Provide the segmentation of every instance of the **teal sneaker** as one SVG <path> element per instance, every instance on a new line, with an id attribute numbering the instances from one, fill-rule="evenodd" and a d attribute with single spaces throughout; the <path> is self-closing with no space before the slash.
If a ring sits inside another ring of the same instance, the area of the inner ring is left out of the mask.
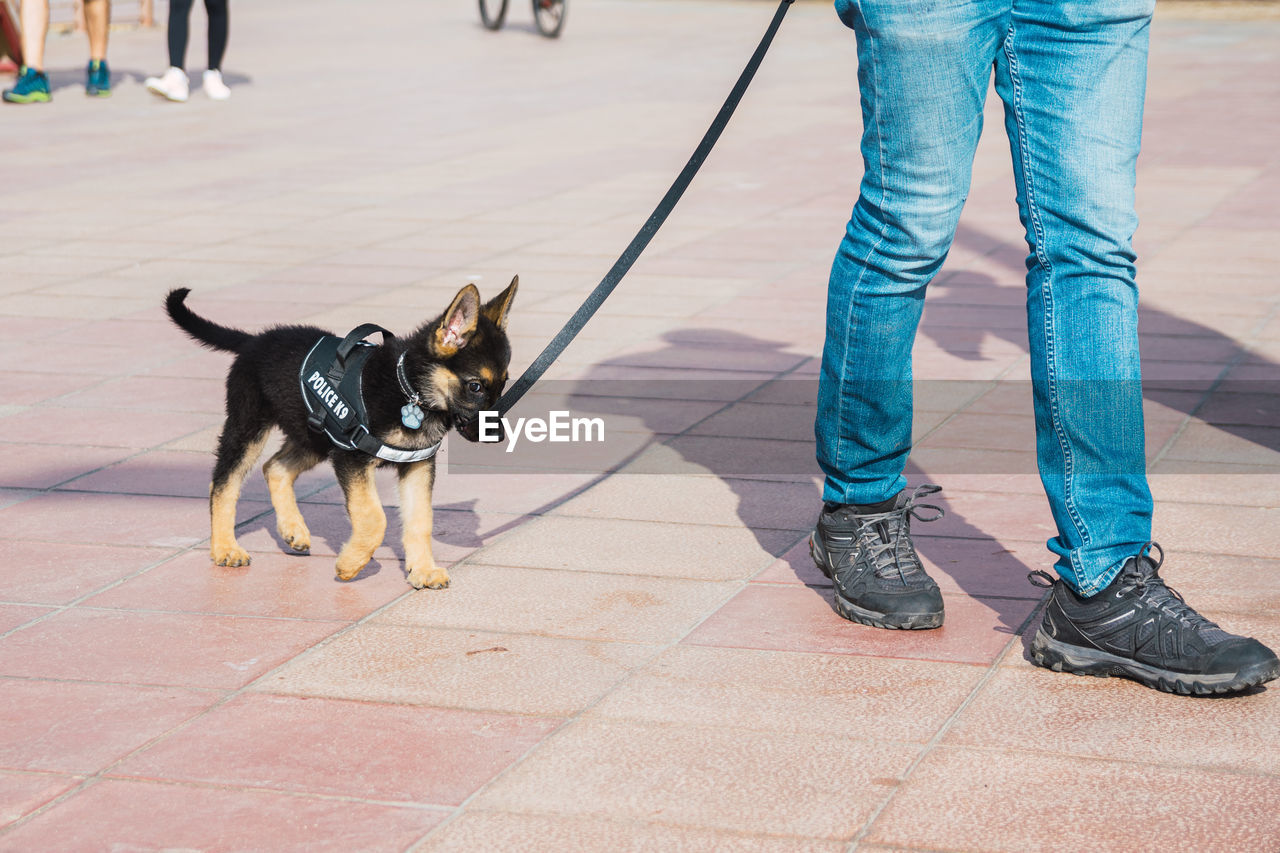
<path id="1" fill-rule="evenodd" d="M 94 97 L 109 97 L 111 93 L 110 73 L 106 61 L 91 60 L 87 68 L 86 87 L 86 95 Z"/>
<path id="2" fill-rule="evenodd" d="M 49 102 L 51 98 L 48 79 L 44 73 L 24 66 L 20 70 L 19 78 L 11 89 L 4 90 L 2 94 L 3 100 L 7 102 L 23 104 L 38 102 Z"/>

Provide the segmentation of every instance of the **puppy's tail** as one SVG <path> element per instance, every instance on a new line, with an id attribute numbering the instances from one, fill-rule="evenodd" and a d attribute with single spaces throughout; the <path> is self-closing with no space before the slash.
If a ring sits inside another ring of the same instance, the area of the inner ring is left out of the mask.
<path id="1" fill-rule="evenodd" d="M 165 302 L 166 311 L 176 325 L 201 344 L 212 349 L 234 352 L 239 352 L 245 343 L 251 339 L 251 335 L 243 331 L 219 325 L 196 314 L 185 305 L 185 299 L 190 292 L 189 288 L 175 288 L 168 293 Z"/>

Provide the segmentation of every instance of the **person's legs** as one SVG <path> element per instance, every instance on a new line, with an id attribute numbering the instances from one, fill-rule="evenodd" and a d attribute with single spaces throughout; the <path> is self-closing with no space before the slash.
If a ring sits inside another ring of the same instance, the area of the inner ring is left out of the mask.
<path id="1" fill-rule="evenodd" d="M 192 0 L 170 0 L 167 27 L 168 48 L 170 67 L 181 69 L 185 69 L 185 58 L 189 37 L 189 22 Z"/>
<path id="2" fill-rule="evenodd" d="M 163 75 L 156 77 L 148 77 L 145 81 L 146 88 L 153 93 L 174 102 L 185 102 L 189 96 L 189 81 L 183 68 L 188 41 L 189 21 L 192 0 L 170 0 L 169 7 L 167 29 L 168 49 L 170 66 Z"/>
<path id="3" fill-rule="evenodd" d="M 95 97 L 108 97 L 111 93 L 110 71 L 106 62 L 106 57 L 110 18 L 110 0 L 86 0 L 83 5 L 90 49 L 90 59 L 86 72 L 86 94 Z"/>
<path id="4" fill-rule="evenodd" d="M 44 49 L 49 23 L 49 0 L 22 0 L 20 12 L 22 35 L 22 49 L 26 67 L 43 72 Z"/>
<path id="5" fill-rule="evenodd" d="M 826 330 L 815 427 L 818 461 L 826 476 L 824 501 L 842 504 L 875 504 L 894 496 L 905 486 L 903 471 L 910 446 L 912 408 L 911 351 L 926 288 L 948 252 L 967 192 L 992 64 L 1003 34 L 1001 3 L 972 0 L 945 9 L 901 0 L 836 0 L 839 17 L 856 32 L 863 123 L 862 150 L 864 169 L 860 193 L 832 268 L 829 285 Z"/>
<path id="6" fill-rule="evenodd" d="M 18 79 L 13 86 L 0 92 L 0 98 L 7 103 L 27 104 L 50 101 L 50 88 L 47 76 L 43 72 L 44 43 L 48 28 L 49 14 L 48 0 L 23 0 L 20 14 L 22 34 L 21 38 L 25 64 Z"/>
<path id="7" fill-rule="evenodd" d="M 826 331 L 815 427 L 818 460 L 825 474 L 824 506 L 809 545 L 817 566 L 833 580 L 835 609 L 847 619 L 884 628 L 925 629 L 941 626 L 945 607 L 937 584 L 926 574 L 911 542 L 910 519 L 931 520 L 942 512 L 919 501 L 938 488 L 923 485 L 907 496 L 903 472 L 910 447 L 912 410 L 911 353 L 926 287 L 947 256 L 968 189 L 992 65 L 1008 10 L 999 0 L 963 0 L 945 8 L 903 0 L 837 0 L 836 9 L 857 38 L 863 123 L 862 150 L 864 165 L 860 194 L 831 270 Z"/>
<path id="8" fill-rule="evenodd" d="M 90 50 L 90 61 L 95 62 L 105 61 L 106 57 L 109 31 L 110 7 L 110 0 L 85 0 L 84 6 Z"/>
<path id="9" fill-rule="evenodd" d="M 996 62 L 996 88 L 1003 101 L 1013 156 L 1018 205 L 1031 253 L 1028 259 L 1028 324 L 1040 473 L 1059 532 L 1048 544 L 1058 556 L 1058 575 L 1084 596 L 1102 590 L 1151 536 L 1152 501 L 1146 480 L 1134 254 L 1131 241 L 1137 223 L 1134 194 L 1145 88 L 1148 27 L 1155 0 L 1103 0 L 1087 3 L 1062 3 L 1051 0 L 1014 0 L 1012 18 Z"/>
<path id="10" fill-rule="evenodd" d="M 208 18 L 208 70 L 220 70 L 227 42 L 229 17 L 227 0 L 204 0 Z"/>
<path id="11" fill-rule="evenodd" d="M 1013 15 L 997 62 L 996 87 L 1006 106 L 1006 123 L 1013 153 L 1019 207 L 1031 252 L 1028 262 L 1028 314 L 1039 468 L 1059 533 L 1048 545 L 1057 555 L 1058 581 L 1036 572 L 1052 589 L 1042 622 L 1030 644 L 1031 659 L 1040 666 L 1082 674 L 1123 675 L 1168 692 L 1205 694 L 1237 691 L 1280 677 L 1280 659 L 1255 639 L 1229 634 L 1185 603 L 1158 575 L 1164 555 L 1151 539 L 1152 500 L 1146 480 L 1133 235 L 1135 229 L 1134 192 L 1145 87 L 1148 28 L 1155 0 L 1102 0 L 1090 3 L 1013 0 Z"/>

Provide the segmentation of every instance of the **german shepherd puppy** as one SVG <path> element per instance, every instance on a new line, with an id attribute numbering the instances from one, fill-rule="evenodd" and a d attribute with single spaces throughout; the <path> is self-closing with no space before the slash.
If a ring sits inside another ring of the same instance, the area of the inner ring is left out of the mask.
<path id="1" fill-rule="evenodd" d="M 205 347 L 237 354 L 226 380 L 226 418 L 218 443 L 210 493 L 212 560 L 222 566 L 248 566 L 251 557 L 234 538 L 236 506 L 244 478 L 260 456 L 272 426 L 281 429 L 285 443 L 263 466 L 281 538 L 295 553 L 308 554 L 312 535 L 299 511 L 293 487 L 297 477 L 328 457 L 344 493 L 353 532 L 336 559 L 337 578 L 354 579 L 383 541 L 387 522 L 372 475 L 379 464 L 398 467 L 405 562 L 408 582 L 416 588 L 440 589 L 449 585 L 448 571 L 436 565 L 431 548 L 433 517 L 431 500 L 436 458 L 410 463 L 389 463 L 357 450 L 338 449 L 325 434 L 310 430 L 298 371 L 311 348 L 328 332 L 311 326 L 277 326 L 255 335 L 220 325 L 197 315 L 184 304 L 190 289 L 172 289 L 165 301 L 166 311 L 176 325 Z M 505 329 L 519 277 L 492 301 L 482 304 L 475 285 L 463 286 L 444 313 L 406 337 L 385 341 L 369 355 L 360 380 L 371 434 L 381 442 L 406 449 L 424 449 L 440 441 L 452 426 L 471 442 L 480 440 L 476 412 L 493 408 L 507 382 L 510 348 Z M 425 415 L 419 428 L 407 429 L 400 417 L 406 398 L 396 375 L 396 362 L 403 353 L 405 378 L 422 399 Z"/>

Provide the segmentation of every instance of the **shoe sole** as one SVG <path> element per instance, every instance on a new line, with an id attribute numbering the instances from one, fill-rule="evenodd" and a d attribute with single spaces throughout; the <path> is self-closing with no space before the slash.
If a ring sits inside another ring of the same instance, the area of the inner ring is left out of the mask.
<path id="1" fill-rule="evenodd" d="M 6 102 L 19 104 L 40 103 L 49 103 L 52 97 L 47 93 L 37 93 L 25 96 L 5 94 L 2 99 Z"/>
<path id="2" fill-rule="evenodd" d="M 1048 636 L 1039 628 L 1030 646 L 1031 660 L 1037 665 L 1054 671 L 1098 677 L 1118 676 L 1135 680 L 1151 688 L 1165 692 L 1183 695 L 1211 695 L 1238 692 L 1280 677 L 1280 660 L 1260 661 L 1236 672 L 1207 675 L 1196 675 L 1166 670 L 1102 651 L 1065 644 Z"/>
<path id="3" fill-rule="evenodd" d="M 149 86 L 145 86 L 149 92 L 156 96 L 172 102 L 183 103 L 187 102 L 189 96 L 179 98 L 171 96 L 163 90 Z"/>
<path id="4" fill-rule="evenodd" d="M 874 627 L 903 630 L 920 630 L 938 628 L 943 624 L 944 611 L 910 614 L 886 614 L 864 608 L 843 597 L 837 587 L 833 591 L 835 608 L 838 614 L 847 620 Z M 809 545 L 811 557 L 815 564 L 826 577 L 834 581 L 833 574 L 826 564 L 826 555 L 818 541 L 815 533 L 810 534 Z"/>

